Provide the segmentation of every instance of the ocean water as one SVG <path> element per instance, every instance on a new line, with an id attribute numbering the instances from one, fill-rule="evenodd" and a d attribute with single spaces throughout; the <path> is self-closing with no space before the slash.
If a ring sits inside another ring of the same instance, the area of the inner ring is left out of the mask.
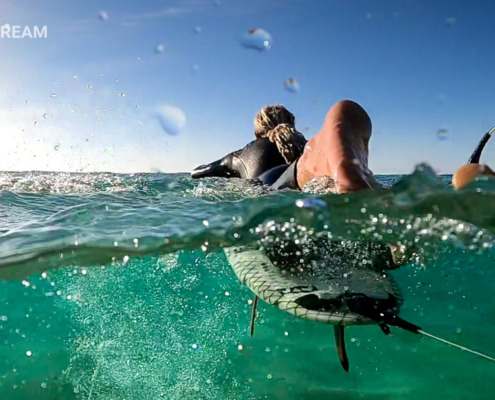
<path id="1" fill-rule="evenodd" d="M 377 326 L 347 328 L 347 348 L 351 366 L 348 374 L 342 370 L 335 350 L 332 327 L 299 319 L 260 301 L 255 336 L 248 335 L 252 293 L 238 282 L 222 250 L 231 245 L 266 243 L 267 239 L 288 236 L 291 240 L 331 232 L 333 239 L 400 241 L 413 251 L 409 262 L 392 273 L 402 290 L 405 302 L 400 315 L 430 333 L 495 356 L 495 262 L 495 182 L 480 180 L 458 193 L 448 185 L 449 177 L 437 177 L 428 166 L 419 166 L 411 176 L 384 176 L 379 179 L 393 187 L 387 190 L 336 196 L 280 192 L 236 180 L 191 180 L 184 174 L 138 174 L 0 173 L 0 399 L 338 399 L 494 399 L 495 363 L 418 335 L 392 328 L 393 336 L 385 336 Z"/>

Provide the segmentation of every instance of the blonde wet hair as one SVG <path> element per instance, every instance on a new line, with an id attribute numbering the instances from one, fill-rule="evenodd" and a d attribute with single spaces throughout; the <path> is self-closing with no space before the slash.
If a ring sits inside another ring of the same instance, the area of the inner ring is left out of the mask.
<path id="1" fill-rule="evenodd" d="M 308 142 L 303 135 L 295 129 L 295 116 L 283 106 L 278 103 L 274 105 L 266 106 L 257 113 L 254 119 L 255 135 L 257 140 L 267 138 L 276 145 L 280 153 L 286 162 L 290 163 L 303 153 L 305 144 Z"/>

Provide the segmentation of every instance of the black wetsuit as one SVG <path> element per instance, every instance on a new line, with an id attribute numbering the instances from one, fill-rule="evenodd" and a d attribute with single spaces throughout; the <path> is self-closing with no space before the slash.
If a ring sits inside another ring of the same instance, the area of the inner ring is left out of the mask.
<path id="1" fill-rule="evenodd" d="M 246 179 L 259 179 L 263 184 L 272 185 L 278 189 L 288 188 L 297 189 L 297 180 L 295 180 L 295 165 L 297 160 L 288 165 L 278 150 L 277 146 L 268 139 L 264 138 L 249 143 L 245 148 L 231 153 L 221 159 L 207 165 L 198 166 L 191 174 L 191 178 L 195 179 L 207 177 L 222 177 L 229 178 L 234 177 Z M 284 178 L 282 182 L 280 178 Z"/>

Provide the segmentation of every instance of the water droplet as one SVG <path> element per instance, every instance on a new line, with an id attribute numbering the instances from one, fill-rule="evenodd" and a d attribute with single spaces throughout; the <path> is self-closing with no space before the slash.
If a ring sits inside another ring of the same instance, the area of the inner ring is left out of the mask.
<path id="1" fill-rule="evenodd" d="M 138 105 L 136 105 L 136 108 L 140 108 L 140 106 Z"/>
<path id="2" fill-rule="evenodd" d="M 284 85 L 285 89 L 293 93 L 295 93 L 299 92 L 300 88 L 300 86 L 299 84 L 295 79 L 291 78 L 287 78 L 284 83 Z"/>
<path id="3" fill-rule="evenodd" d="M 60 149 L 60 144 L 58 143 L 54 146 L 54 150 L 57 151 Z"/>
<path id="4" fill-rule="evenodd" d="M 119 80 L 117 79 L 114 80 L 115 83 L 119 83 Z"/>
<path id="5" fill-rule="evenodd" d="M 203 223 L 204 226 L 208 227 L 209 226 L 209 222 L 206 220 L 204 220 Z"/>
<path id="6" fill-rule="evenodd" d="M 41 387 L 45 389 L 47 388 L 47 384 L 43 382 L 42 384 L 41 382 Z"/>
<path id="7" fill-rule="evenodd" d="M 240 343 L 237 347 L 239 351 L 242 351 L 243 349 L 243 345 L 241 344 Z"/>
<path id="8" fill-rule="evenodd" d="M 125 93 L 121 92 L 119 92 L 118 95 L 122 97 L 125 97 Z"/>
<path id="9" fill-rule="evenodd" d="M 250 48 L 255 49 L 262 51 L 268 50 L 271 48 L 272 40 L 272 36 L 268 32 L 263 29 L 259 28 L 254 28 L 245 33 L 241 41 L 242 46 L 246 48 Z"/>
<path id="10" fill-rule="evenodd" d="M 449 17 L 445 19 L 445 22 L 446 26 L 451 27 L 453 27 L 456 23 L 457 21 L 455 17 Z"/>
<path id="11" fill-rule="evenodd" d="M 202 30 L 203 29 L 199 26 L 196 26 L 193 31 L 194 31 L 195 34 L 200 34 Z"/>
<path id="12" fill-rule="evenodd" d="M 38 122 L 36 120 L 34 123 L 34 126 L 37 126 L 38 124 Z"/>
<path id="13" fill-rule="evenodd" d="M 289 332 L 285 331 L 287 332 L 284 332 L 285 337 L 286 336 L 289 336 Z"/>
<path id="14" fill-rule="evenodd" d="M 437 131 L 437 138 L 442 141 L 448 140 L 449 136 L 449 132 L 447 129 L 443 128 L 442 128 Z"/>
<path id="15" fill-rule="evenodd" d="M 198 347 L 198 345 L 196 344 L 192 344 L 192 348 L 195 349 L 199 348 Z"/>
<path id="16" fill-rule="evenodd" d="M 221 4 L 220 0 L 213 0 L 213 4 L 217 9 Z"/>
<path id="17" fill-rule="evenodd" d="M 47 118 L 47 114 L 46 113 L 42 115 L 43 118 Z"/>
<path id="18" fill-rule="evenodd" d="M 230 293 L 229 292 L 225 292 L 225 293 L 226 296 L 230 296 Z"/>
<path id="19" fill-rule="evenodd" d="M 160 44 L 156 45 L 155 49 L 155 53 L 161 53 L 163 52 L 165 48 L 163 44 Z"/>
<path id="20" fill-rule="evenodd" d="M 86 84 L 86 89 L 92 89 L 93 88 L 92 84 L 88 84 L 87 86 Z"/>
<path id="21" fill-rule="evenodd" d="M 373 19 L 372 18 L 372 14 L 371 13 L 367 13 L 366 15 L 366 19 L 369 20 Z"/>
<path id="22" fill-rule="evenodd" d="M 29 358 L 32 354 L 32 352 L 28 350 L 26 353 L 26 354 Z"/>
<path id="23" fill-rule="evenodd" d="M 199 71 L 199 67 L 196 63 L 194 66 L 193 64 L 192 71 L 194 73 L 195 73 Z"/>
<path id="24" fill-rule="evenodd" d="M 181 109 L 175 107 L 169 106 L 159 106 L 155 115 L 155 116 L 163 130 L 168 134 L 174 136 L 179 134 L 181 130 L 184 126 L 186 122 L 186 117 L 184 113 Z"/>
<path id="25" fill-rule="evenodd" d="M 267 377 L 268 379 L 272 379 L 272 375 L 270 374 L 268 374 Z"/>
<path id="26" fill-rule="evenodd" d="M 108 21 L 109 17 L 109 13 L 105 11 L 101 11 L 98 16 L 99 19 L 104 22 Z"/>

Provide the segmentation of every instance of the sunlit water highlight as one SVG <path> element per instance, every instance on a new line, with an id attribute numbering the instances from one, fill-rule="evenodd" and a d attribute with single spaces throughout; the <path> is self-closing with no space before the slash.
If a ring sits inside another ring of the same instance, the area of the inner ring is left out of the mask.
<path id="1" fill-rule="evenodd" d="M 139 175 L 91 174 L 0 173 L 0 279 L 0 395 L 2 399 L 349 399 L 492 399 L 495 364 L 414 334 L 393 329 L 393 337 L 385 337 L 377 326 L 348 328 L 349 374 L 342 371 L 335 352 L 332 327 L 301 320 L 260 302 L 255 337 L 248 336 L 251 292 L 239 284 L 222 251 L 225 246 L 262 243 L 285 238 L 298 239 L 330 232 L 335 240 L 366 239 L 407 244 L 413 251 L 410 263 L 393 273 L 406 299 L 400 315 L 434 334 L 494 356 L 495 276 L 493 247 L 495 227 L 493 181 L 478 181 L 462 192 L 456 192 L 426 167 L 420 167 L 413 176 L 380 178 L 393 189 L 342 196 L 316 196 L 289 192 L 275 193 L 266 188 L 236 180 L 193 181 L 181 174 L 143 174 Z"/>

